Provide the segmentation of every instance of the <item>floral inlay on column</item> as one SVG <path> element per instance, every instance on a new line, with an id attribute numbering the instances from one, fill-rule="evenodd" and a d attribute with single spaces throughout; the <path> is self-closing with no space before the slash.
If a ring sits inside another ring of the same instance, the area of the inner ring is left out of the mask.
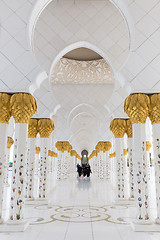
<path id="1" fill-rule="evenodd" d="M 145 94 L 140 94 L 136 93 L 138 94 L 132 94 L 126 98 L 124 106 L 124 109 L 130 118 L 132 124 L 133 130 L 133 160 L 135 167 L 135 173 L 136 193 L 137 215 L 137 221 L 139 221 L 144 224 L 147 224 L 151 222 L 150 220 L 149 211 L 148 196 L 147 169 L 146 148 L 146 138 L 145 125 L 146 119 L 149 115 L 150 105 L 150 101 L 149 97 Z"/>
<path id="2" fill-rule="evenodd" d="M 24 172 L 25 174 L 24 168 L 26 159 L 27 139 L 28 127 L 28 123 L 30 118 L 35 112 L 37 108 L 36 101 L 33 96 L 27 93 L 16 93 L 11 96 L 11 112 L 14 118 L 15 122 L 15 137 L 14 152 L 13 163 L 12 180 L 11 193 L 10 220 L 13 221 L 18 221 L 23 219 L 22 209 L 23 205 L 24 195 L 23 193 L 24 189 Z"/>
<path id="3" fill-rule="evenodd" d="M 35 164 L 35 148 L 36 138 L 38 131 L 38 121 L 36 118 L 32 118 L 29 120 L 28 131 L 28 144 L 27 153 L 26 170 L 26 185 L 25 194 L 25 198 L 30 199 L 34 199 L 33 192 L 34 194 L 34 182 Z"/>
<path id="4" fill-rule="evenodd" d="M 54 129 L 54 124 L 52 120 L 48 118 L 43 118 L 38 120 L 38 131 L 40 135 L 41 146 L 40 159 L 40 173 L 39 190 L 39 198 L 41 199 L 45 199 L 46 197 L 46 193 L 47 175 L 47 169 L 49 144 L 49 137 L 51 133 Z"/>
<path id="5" fill-rule="evenodd" d="M 123 139 L 126 129 L 126 120 L 124 119 L 117 118 L 112 120 L 110 125 L 110 129 L 113 133 L 115 138 L 116 158 L 116 169 L 117 173 L 116 177 L 117 187 L 117 191 L 116 195 L 117 199 L 123 199 L 124 197 L 124 188 L 122 172 L 123 165 L 122 165 L 124 160 L 123 159 L 123 151 L 124 139 Z"/>

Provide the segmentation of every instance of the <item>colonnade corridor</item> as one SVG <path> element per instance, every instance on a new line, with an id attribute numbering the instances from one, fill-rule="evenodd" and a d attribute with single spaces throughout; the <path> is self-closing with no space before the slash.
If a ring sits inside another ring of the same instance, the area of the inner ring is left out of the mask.
<path id="1" fill-rule="evenodd" d="M 115 189 L 110 180 L 103 179 L 99 179 L 94 172 L 89 180 L 81 179 L 77 178 L 76 170 L 68 179 L 60 180 L 56 180 L 55 173 L 48 173 L 48 193 L 49 205 L 25 205 L 23 210 L 25 219 L 29 221 L 30 225 L 25 232 L 4 233 L 0 233 L 0 240 L 33 240 L 48 240 L 52 239 L 57 240 L 82 240 L 80 239 L 89 240 L 103 240 L 107 239 L 124 240 L 128 239 L 133 240 L 154 240 L 160 238 L 160 233 L 152 232 L 135 232 L 130 229 L 130 224 L 136 216 L 135 204 L 130 203 L 129 205 L 121 204 L 117 204 L 114 201 L 115 193 Z M 8 202 L 10 191 L 10 187 L 5 187 L 4 192 L 3 213 L 7 221 L 9 206 Z M 35 188 L 37 183 L 38 177 L 35 175 Z M 9 183 L 12 181 L 9 175 Z M 152 213 L 155 211 L 152 208 Z"/>

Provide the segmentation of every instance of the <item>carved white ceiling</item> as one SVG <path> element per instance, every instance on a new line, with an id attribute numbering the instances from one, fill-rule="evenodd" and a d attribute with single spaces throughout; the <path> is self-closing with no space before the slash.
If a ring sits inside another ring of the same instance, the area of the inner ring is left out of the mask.
<path id="1" fill-rule="evenodd" d="M 112 84 L 114 83 L 114 79 L 112 71 L 110 67 L 107 62 L 103 59 L 91 61 L 82 61 L 72 60 L 65 58 L 61 58 L 55 66 L 53 70 L 53 72 L 51 76 L 51 84 L 107 84 Z"/>
<path id="2" fill-rule="evenodd" d="M 82 100 L 78 98 L 79 92 L 78 87 L 69 89 L 61 87 L 61 95 L 57 99 L 51 90 L 48 75 L 49 69 L 56 55 L 67 45 L 79 41 L 86 41 L 91 43 L 102 51 L 114 67 L 114 80 L 116 77 L 115 87 L 112 95 L 109 100 L 102 101 L 107 95 L 106 90 L 98 88 L 98 85 L 92 87 L 88 93 L 88 98 L 87 102 L 90 106 L 88 113 L 93 119 L 97 119 L 97 123 L 99 130 L 97 134 L 97 140 L 110 138 L 111 134 L 108 129 L 110 117 L 121 117 L 126 116 L 123 111 L 123 105 L 125 97 L 132 91 L 160 91 L 160 43 L 160 4 L 159 0 L 121 0 L 101 1 L 83 1 L 77 0 L 75 5 L 72 1 L 66 0 L 62 6 L 62 1 L 55 2 L 58 11 L 54 12 L 54 3 L 50 3 L 40 16 L 36 26 L 36 30 L 32 44 L 35 56 L 28 42 L 29 37 L 28 28 L 34 8 L 38 12 L 37 6 L 49 0 L 0 0 L 0 21 L 1 25 L 0 30 L 0 87 L 1 91 L 28 91 L 32 92 L 36 99 L 38 104 L 38 110 L 35 116 L 40 117 L 49 117 L 51 113 L 56 115 L 56 124 L 58 131 L 53 134 L 58 138 L 72 137 L 74 147 L 80 150 L 80 146 L 87 145 L 89 137 L 82 138 L 88 135 L 84 134 L 84 129 L 77 139 L 78 134 L 75 130 L 76 127 L 72 128 L 69 123 L 75 116 L 75 124 L 73 121 L 72 126 L 79 125 L 76 117 L 79 113 L 83 113 L 84 106 Z M 121 49 L 129 49 L 128 28 L 123 18 L 129 19 L 133 24 L 134 36 L 130 34 L 131 39 L 133 43 L 127 62 L 124 61 L 126 56 L 121 58 Z M 82 103 L 82 108 L 79 107 L 77 111 L 72 115 L 73 108 Z M 97 118 L 91 110 L 93 102 L 93 109 L 99 113 Z M 116 8 L 117 4 L 123 14 L 124 18 Z M 80 91 L 85 97 L 85 87 Z M 107 12 L 105 12 L 104 4 L 108 4 Z M 71 135 L 67 129 L 67 127 L 75 133 Z M 71 93 L 75 91 L 74 99 L 71 98 Z M 64 10 L 63 15 L 59 6 L 61 5 Z M 112 40 L 117 42 L 111 47 Z M 65 107 L 58 108 L 59 104 Z M 106 18 L 104 22 L 101 16 Z M 104 26 L 106 21 L 108 27 Z M 91 10 L 88 16 L 88 9 Z M 76 6 L 81 9 L 76 10 Z M 62 32 L 57 32 L 59 28 Z M 124 63 L 123 68 L 119 68 Z M 55 85 L 58 90 L 59 85 Z M 69 40 L 70 32 L 72 35 Z M 76 139 L 80 142 L 79 146 Z M 83 23 L 87 20 L 87 24 Z M 120 69 L 118 73 L 116 69 Z M 77 25 L 81 27 L 76 28 Z M 90 137 L 90 130 L 88 133 Z"/>

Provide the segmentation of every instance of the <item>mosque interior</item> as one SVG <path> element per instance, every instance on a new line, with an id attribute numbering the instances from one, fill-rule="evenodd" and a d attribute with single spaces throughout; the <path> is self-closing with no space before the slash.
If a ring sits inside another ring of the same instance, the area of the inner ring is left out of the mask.
<path id="1" fill-rule="evenodd" d="M 160 235 L 160 0 L 0 0 L 0 240 L 83 240 L 160 240 Z"/>

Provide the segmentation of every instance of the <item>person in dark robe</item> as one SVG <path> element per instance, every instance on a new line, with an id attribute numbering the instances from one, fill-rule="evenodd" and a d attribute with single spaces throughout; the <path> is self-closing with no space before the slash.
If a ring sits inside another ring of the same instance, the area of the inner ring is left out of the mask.
<path id="1" fill-rule="evenodd" d="M 90 177 L 90 173 L 92 173 L 89 163 L 88 165 L 87 163 L 86 168 L 86 173 L 87 177 Z"/>
<path id="2" fill-rule="evenodd" d="M 78 176 L 81 177 L 82 173 L 82 167 L 78 164 L 77 163 L 77 168 Z"/>

